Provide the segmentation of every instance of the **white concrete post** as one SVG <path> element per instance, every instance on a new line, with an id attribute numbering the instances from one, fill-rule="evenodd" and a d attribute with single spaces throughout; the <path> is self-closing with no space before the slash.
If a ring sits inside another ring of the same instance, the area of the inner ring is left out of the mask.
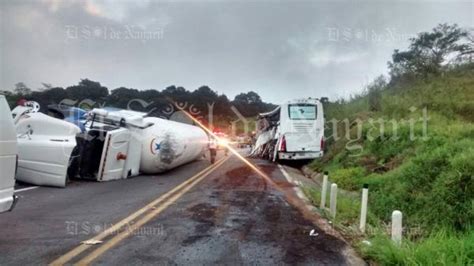
<path id="1" fill-rule="evenodd" d="M 364 184 L 363 186 L 362 193 L 361 209 L 360 220 L 360 226 L 359 228 L 362 233 L 365 233 L 366 225 L 367 210 L 368 196 L 368 184 Z"/>
<path id="2" fill-rule="evenodd" d="M 337 184 L 333 183 L 331 186 L 330 197 L 330 214 L 332 217 L 334 219 L 336 215 L 337 197 Z"/>
<path id="3" fill-rule="evenodd" d="M 397 210 L 394 210 L 392 214 L 392 220 L 391 237 L 394 242 L 398 245 L 400 245 L 402 240 L 402 212 Z"/>
<path id="4" fill-rule="evenodd" d="M 328 181 L 328 173 L 327 171 L 325 172 L 324 173 L 322 185 L 321 196 L 320 208 L 323 209 L 325 208 L 326 198 L 327 187 Z"/>

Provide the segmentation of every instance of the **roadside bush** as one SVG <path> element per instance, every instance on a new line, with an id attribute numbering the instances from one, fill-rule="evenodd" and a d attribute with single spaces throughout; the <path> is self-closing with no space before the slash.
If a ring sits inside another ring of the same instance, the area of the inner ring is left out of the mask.
<path id="1" fill-rule="evenodd" d="M 371 139 L 370 141 L 366 141 L 364 146 L 367 153 L 376 157 L 378 162 L 382 164 L 386 163 L 396 156 L 404 154 L 414 149 L 422 137 L 423 135 L 422 128 L 419 124 L 411 131 L 409 124 L 405 123 L 396 129 L 392 127 L 385 128 L 385 132 L 382 134 L 373 134 L 368 129 L 366 134 L 370 134 Z M 411 135 L 412 133 L 415 139 L 411 139 Z"/>
<path id="2" fill-rule="evenodd" d="M 467 102 L 462 102 L 456 103 L 458 104 L 454 106 L 454 111 L 464 119 L 471 122 L 474 122 L 474 102 L 469 102 L 465 101 Z"/>
<path id="3" fill-rule="evenodd" d="M 373 212 L 387 221 L 389 221 L 391 211 L 397 209 L 404 212 L 406 226 L 420 226 L 427 232 L 436 230 L 442 227 L 446 227 L 455 230 L 464 231 L 474 220 L 473 210 L 474 190 L 474 141 L 466 139 L 455 143 L 449 141 L 443 145 L 436 147 L 438 141 L 434 140 L 428 145 L 421 148 L 417 156 L 394 171 L 389 172 L 382 175 L 373 175 L 366 178 L 365 182 L 369 183 L 373 195 L 370 199 L 370 205 Z"/>
<path id="4" fill-rule="evenodd" d="M 435 215 L 443 214 L 445 220 L 449 221 L 456 230 L 467 230 L 470 225 L 474 223 L 474 147 L 454 155 L 454 157 L 450 159 L 450 170 L 443 174 L 438 178 L 433 186 L 433 190 L 429 200 L 436 203 L 435 211 L 439 213 Z"/>
<path id="5" fill-rule="evenodd" d="M 365 172 L 364 168 L 360 167 L 350 167 L 352 168 L 339 169 L 335 170 L 330 176 L 331 181 L 335 183 L 340 187 L 347 190 L 355 190 L 359 189 L 362 185 L 361 184 L 361 179 L 365 176 Z"/>
<path id="6" fill-rule="evenodd" d="M 314 171 L 319 173 L 323 172 L 324 168 L 324 162 L 320 160 L 313 160 L 308 166 Z"/>

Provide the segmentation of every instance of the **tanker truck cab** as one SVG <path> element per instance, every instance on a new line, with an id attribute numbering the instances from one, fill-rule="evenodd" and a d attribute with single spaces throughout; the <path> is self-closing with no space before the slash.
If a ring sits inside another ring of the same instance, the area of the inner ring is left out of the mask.
<path id="1" fill-rule="evenodd" d="M 306 99 L 292 100 L 280 106 L 280 117 L 275 136 L 277 140 L 275 152 L 278 159 L 283 160 L 294 160 L 315 159 L 323 156 L 324 144 L 324 125 L 323 104 L 317 99 L 308 98 Z"/>
<path id="2" fill-rule="evenodd" d="M 2 172 L 0 176 L 0 213 L 10 210 L 13 208 L 16 198 L 14 194 L 15 177 L 17 161 L 17 142 L 14 124 L 8 104 L 4 96 L 0 94 L 0 123 L 1 127 L 0 134 L 0 168 Z"/>
<path id="3" fill-rule="evenodd" d="M 74 151 L 75 160 L 71 162 L 68 171 L 68 175 L 78 178 L 87 179 L 98 181 L 107 181 L 128 178 L 139 174 L 139 170 L 141 155 L 141 131 L 145 128 L 152 125 L 143 121 L 143 117 L 147 114 L 127 110 L 109 111 L 102 109 L 94 109 L 89 113 L 90 117 L 85 125 L 86 130 L 82 135 L 78 137 L 78 145 Z"/>

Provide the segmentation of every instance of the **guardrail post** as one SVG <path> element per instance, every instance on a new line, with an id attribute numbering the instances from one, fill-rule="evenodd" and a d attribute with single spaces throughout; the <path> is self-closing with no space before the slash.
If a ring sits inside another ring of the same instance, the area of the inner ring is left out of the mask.
<path id="1" fill-rule="evenodd" d="M 360 220 L 360 226 L 359 228 L 362 233 L 365 233 L 366 225 L 367 210 L 368 196 L 368 184 L 364 184 L 363 186 L 362 193 L 361 209 Z"/>
<path id="2" fill-rule="evenodd" d="M 400 245 L 402 240 L 402 212 L 398 210 L 396 210 L 392 212 L 392 220 L 391 235 L 392 241 L 393 241 L 398 245 Z"/>
<path id="3" fill-rule="evenodd" d="M 334 183 L 331 185 L 330 198 L 330 214 L 333 219 L 334 219 L 336 215 L 337 197 L 337 185 L 338 184 Z"/>
<path id="4" fill-rule="evenodd" d="M 327 171 L 325 172 L 324 173 L 322 185 L 321 196 L 320 208 L 323 209 L 325 208 L 326 198 L 327 187 L 328 181 L 328 173 Z"/>

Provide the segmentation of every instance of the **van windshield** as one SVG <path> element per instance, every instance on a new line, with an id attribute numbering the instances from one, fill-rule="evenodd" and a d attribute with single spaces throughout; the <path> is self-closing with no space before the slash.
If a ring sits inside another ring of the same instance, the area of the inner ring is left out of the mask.
<path id="1" fill-rule="evenodd" d="M 317 116 L 316 105 L 308 104 L 292 104 L 288 106 L 289 115 L 290 119 L 297 120 L 315 120 Z"/>

